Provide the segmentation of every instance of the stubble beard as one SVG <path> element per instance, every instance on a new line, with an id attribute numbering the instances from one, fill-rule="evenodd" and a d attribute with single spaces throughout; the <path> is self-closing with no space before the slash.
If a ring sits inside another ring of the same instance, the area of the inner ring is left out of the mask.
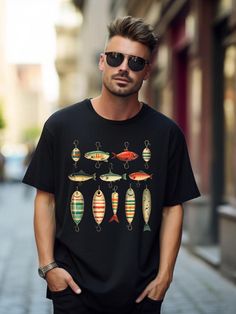
<path id="1" fill-rule="evenodd" d="M 142 85 L 142 82 L 141 82 L 137 85 L 135 85 L 132 87 L 126 90 L 126 88 L 124 87 L 113 86 L 112 81 L 110 84 L 106 82 L 106 80 L 103 81 L 104 86 L 112 95 L 120 97 L 128 97 L 134 94 L 138 93 Z"/>

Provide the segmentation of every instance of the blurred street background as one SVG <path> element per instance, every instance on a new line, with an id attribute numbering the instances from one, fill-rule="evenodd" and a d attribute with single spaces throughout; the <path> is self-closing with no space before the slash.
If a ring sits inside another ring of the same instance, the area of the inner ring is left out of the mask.
<path id="1" fill-rule="evenodd" d="M 154 26 L 159 42 L 150 79 L 142 87 L 140 99 L 177 122 L 185 134 L 194 173 L 202 196 L 185 204 L 184 231 L 181 251 L 177 262 L 174 280 L 167 294 L 163 307 L 163 314 L 195 314 L 199 313 L 236 314 L 236 125 L 236 0 L 40 0 L 0 0 L 0 283 L 0 314 L 51 314 L 51 304 L 45 297 L 45 284 L 37 275 L 37 258 L 32 224 L 34 191 L 20 183 L 38 140 L 44 122 L 55 111 L 85 98 L 98 96 L 101 86 L 101 74 L 97 66 L 100 54 L 106 42 L 107 24 L 116 17 L 127 15 L 141 17 Z"/>

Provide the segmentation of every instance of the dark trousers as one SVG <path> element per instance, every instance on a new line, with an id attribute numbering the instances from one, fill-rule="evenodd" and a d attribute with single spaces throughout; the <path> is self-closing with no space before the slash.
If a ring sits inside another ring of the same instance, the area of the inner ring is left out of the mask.
<path id="1" fill-rule="evenodd" d="M 52 295 L 53 306 L 54 310 L 54 314 L 112 314 L 161 314 L 161 309 L 162 301 L 156 301 L 151 299 L 147 297 L 143 299 L 140 303 L 134 303 L 131 307 L 125 310 L 119 311 L 110 311 L 110 312 L 106 310 L 102 311 L 96 311 L 84 305 L 84 304 L 81 300 L 80 295 L 77 295 L 71 292 L 70 288 L 65 289 L 65 290 L 57 292 L 53 292 Z"/>

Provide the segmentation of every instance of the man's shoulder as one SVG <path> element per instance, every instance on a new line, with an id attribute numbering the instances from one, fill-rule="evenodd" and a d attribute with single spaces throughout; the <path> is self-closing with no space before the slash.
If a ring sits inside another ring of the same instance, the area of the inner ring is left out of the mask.
<path id="1" fill-rule="evenodd" d="M 78 117 L 82 114 L 87 105 L 87 99 L 85 99 L 81 101 L 67 106 L 59 109 L 49 116 L 45 123 L 45 126 L 49 128 L 53 128 L 58 125 L 59 125 L 63 126 L 65 124 L 72 123 L 75 116 Z"/>
<path id="2" fill-rule="evenodd" d="M 48 120 L 62 119 L 64 120 L 64 119 L 69 117 L 73 117 L 75 113 L 83 111 L 85 107 L 87 104 L 87 99 L 85 99 L 81 101 L 64 107 L 57 110 L 50 116 Z"/>
<path id="3" fill-rule="evenodd" d="M 149 111 L 150 111 L 153 122 L 158 126 L 167 130 L 171 130 L 173 132 L 182 132 L 182 131 L 179 125 L 171 118 L 165 114 L 150 106 L 149 107 Z"/>

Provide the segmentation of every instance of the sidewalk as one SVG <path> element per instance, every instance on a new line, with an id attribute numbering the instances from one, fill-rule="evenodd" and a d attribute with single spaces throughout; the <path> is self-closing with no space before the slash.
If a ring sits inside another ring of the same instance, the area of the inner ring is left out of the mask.
<path id="1" fill-rule="evenodd" d="M 0 297 L 0 314 L 51 314 L 51 302 L 45 298 L 45 282 L 38 277 L 36 251 L 33 233 L 33 200 L 34 194 L 29 190 L 25 190 L 23 185 L 11 184 L 6 185 L 0 185 Z M 194 256 L 190 254 L 183 248 L 182 248 L 178 257 L 173 281 L 167 293 L 164 301 L 162 314 L 234 314 L 236 307 L 236 286 L 225 279 L 216 271 Z"/>
<path id="2" fill-rule="evenodd" d="M 166 295 L 165 301 L 163 303 L 163 309 L 162 314 L 236 314 L 236 286 L 224 278 L 219 273 L 204 262 L 191 254 L 183 248 L 181 248 L 177 261 L 174 275 L 174 279 Z"/>
<path id="3" fill-rule="evenodd" d="M 44 299 L 45 291 L 45 282 L 38 277 L 37 272 L 37 265 L 36 250 L 34 242 L 33 223 L 33 198 L 34 194 L 31 190 L 25 190 L 23 185 L 12 184 L 0 185 L 0 275 L 0 314 L 49 314 L 51 307 L 50 301 Z"/>

